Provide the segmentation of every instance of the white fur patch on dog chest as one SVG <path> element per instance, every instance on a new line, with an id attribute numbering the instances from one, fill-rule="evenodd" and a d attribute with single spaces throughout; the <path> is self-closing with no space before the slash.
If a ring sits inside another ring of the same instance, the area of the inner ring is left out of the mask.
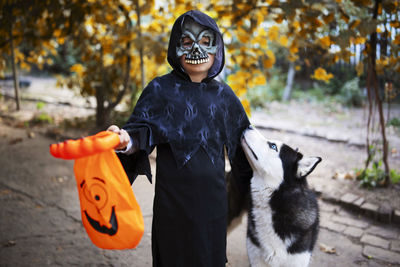
<path id="1" fill-rule="evenodd" d="M 265 187 L 259 187 L 252 179 L 251 188 L 252 203 L 251 212 L 254 220 L 255 228 L 255 235 L 259 242 L 260 247 L 258 247 L 247 237 L 247 250 L 250 262 L 252 267 L 265 266 L 294 266 L 292 267 L 308 266 L 311 257 L 311 253 L 307 251 L 307 252 L 292 254 L 288 253 L 287 250 L 296 240 L 294 236 L 282 240 L 274 230 L 272 217 L 273 212 L 269 204 L 271 196 L 274 191 L 273 189 Z"/>

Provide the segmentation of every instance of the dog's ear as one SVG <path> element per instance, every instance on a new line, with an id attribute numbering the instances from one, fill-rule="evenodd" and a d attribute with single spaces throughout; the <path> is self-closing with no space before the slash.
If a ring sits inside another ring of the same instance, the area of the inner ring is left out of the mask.
<path id="1" fill-rule="evenodd" d="M 297 176 L 298 178 L 302 178 L 305 177 L 311 173 L 322 159 L 319 157 L 303 157 L 302 159 L 298 161 L 298 165 Z"/>

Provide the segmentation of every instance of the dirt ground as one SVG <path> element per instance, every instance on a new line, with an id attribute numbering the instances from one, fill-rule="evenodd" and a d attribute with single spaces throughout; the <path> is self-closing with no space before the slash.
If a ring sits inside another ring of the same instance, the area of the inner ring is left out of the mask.
<path id="1" fill-rule="evenodd" d="M 309 181 L 311 185 L 322 187 L 324 192 L 335 191 L 349 191 L 364 197 L 368 202 L 379 204 L 385 203 L 393 208 L 400 206 L 400 184 L 395 185 L 385 188 L 366 189 L 359 186 L 360 182 L 355 179 L 355 170 L 364 168 L 366 156 L 366 111 L 362 108 L 346 108 L 333 103 L 324 104 L 320 103 L 298 102 L 294 101 L 286 104 L 275 102 L 267 105 L 266 109 L 255 111 L 251 119 L 253 123 L 261 128 L 269 130 L 272 138 L 281 140 L 293 147 L 299 148 L 300 152 L 309 155 L 321 156 L 323 160 L 314 172 Z M 390 168 L 400 171 L 400 130 L 392 127 L 387 127 L 386 132 L 389 142 L 389 155 L 388 159 Z M 391 113 L 392 117 L 400 118 L 400 106 L 394 106 Z M 377 122 L 377 112 L 373 121 Z M 375 130 L 374 135 L 378 136 Z"/>
<path id="2" fill-rule="evenodd" d="M 255 126 L 265 130 L 269 130 L 268 135 L 275 139 L 281 140 L 304 153 L 322 157 L 323 161 L 316 170 L 310 182 L 312 186 L 322 187 L 323 191 L 350 191 L 364 196 L 367 201 L 378 204 L 385 203 L 392 207 L 400 207 L 400 184 L 386 188 L 365 189 L 359 186 L 359 181 L 355 180 L 355 169 L 363 169 L 366 156 L 366 132 L 367 112 L 366 108 L 348 108 L 335 103 L 320 103 L 305 101 L 292 101 L 288 103 L 271 102 L 265 104 L 265 109 L 253 110 L 250 119 Z M 0 119 L 6 124 L 24 128 L 28 131 L 46 133 L 61 140 L 63 137 L 78 138 L 89 134 L 90 129 L 86 128 L 64 130 L 54 126 L 61 123 L 65 119 L 71 119 L 95 114 L 95 100 L 91 98 L 84 99 L 76 92 L 63 88 L 55 87 L 55 79 L 32 77 L 26 77 L 32 82 L 29 88 L 22 89 L 22 98 L 30 101 L 23 101 L 22 110 L 18 112 L 15 111 L 15 104 L 12 99 L 13 91 L 11 84 L 0 84 L 0 92 L 3 96 L 0 105 Z M 391 168 L 400 172 L 400 130 L 392 127 L 387 127 L 386 132 L 389 143 L 389 164 Z M 31 128 L 27 122 L 42 113 L 49 114 L 54 121 L 49 125 L 41 125 Z M 400 105 L 391 105 L 391 118 L 400 118 Z M 374 132 L 370 136 L 371 141 L 379 137 L 379 130 L 376 126 Z M 373 124 L 377 125 L 378 119 L 378 112 L 374 110 Z M 37 102 L 44 102 L 43 108 L 38 109 Z M 125 108 L 120 106 L 120 110 Z"/>

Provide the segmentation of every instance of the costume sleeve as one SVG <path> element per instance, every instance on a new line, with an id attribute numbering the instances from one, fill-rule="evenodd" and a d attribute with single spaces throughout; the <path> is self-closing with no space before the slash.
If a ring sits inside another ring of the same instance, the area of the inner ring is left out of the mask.
<path id="1" fill-rule="evenodd" d="M 247 159 L 241 146 L 242 145 L 239 145 L 236 150 L 236 154 L 232 161 L 231 162 L 231 167 L 232 175 L 235 180 L 235 182 L 238 186 L 240 193 L 245 194 L 247 194 L 250 184 L 250 180 L 253 176 L 253 172 L 251 167 Z"/>
<path id="2" fill-rule="evenodd" d="M 129 143 L 128 144 L 125 149 L 115 149 L 115 152 L 118 153 L 122 153 L 128 155 L 133 153 L 137 151 L 136 141 L 130 137 Z"/>
<path id="3" fill-rule="evenodd" d="M 150 182 L 152 182 L 152 177 L 149 159 L 148 156 L 153 150 L 156 145 L 162 142 L 158 134 L 158 124 L 157 122 L 161 114 L 158 107 L 163 106 L 162 99 L 160 96 L 160 84 L 154 79 L 143 91 L 139 99 L 131 116 L 126 124 L 122 128 L 128 132 L 131 138 L 137 142 L 137 147 L 138 151 L 132 154 L 128 155 L 121 153 L 117 153 L 120 160 L 131 183 L 132 184 L 138 175 L 146 175 Z"/>
<path id="4" fill-rule="evenodd" d="M 243 197 L 248 193 L 251 179 L 253 175 L 252 169 L 245 155 L 241 145 L 241 138 L 243 131 L 249 127 L 250 123 L 243 107 L 240 101 L 229 86 L 227 86 L 227 93 L 229 101 L 228 110 L 227 114 L 229 114 L 226 125 L 228 139 L 227 144 L 228 155 L 230 162 L 232 171 L 231 175 L 238 190 Z"/>
<path id="5" fill-rule="evenodd" d="M 138 175 L 146 175 L 151 184 L 152 181 L 152 177 L 150 164 L 148 156 L 152 151 L 154 149 L 154 145 L 152 146 L 149 145 L 149 136 L 151 136 L 151 130 L 146 126 L 142 126 L 141 128 L 139 124 L 129 124 L 130 127 L 134 128 L 130 130 L 126 129 L 132 138 L 138 142 L 138 151 L 132 154 L 117 153 L 118 156 L 123 166 L 131 184 L 132 184 Z"/>
<path id="6" fill-rule="evenodd" d="M 250 123 L 245 111 L 240 101 L 229 86 L 225 84 L 225 94 L 226 94 L 224 103 L 223 103 L 225 111 L 224 112 L 224 120 L 226 132 L 226 138 L 227 136 L 226 144 L 228 155 L 231 163 L 236 156 L 236 152 L 237 148 L 241 148 L 240 143 L 241 136 L 244 130 L 249 127 Z"/>
<path id="7" fill-rule="evenodd" d="M 231 197 L 228 198 L 228 227 L 233 219 L 239 216 L 241 212 L 247 208 L 249 202 L 250 182 L 253 172 L 248 162 L 243 150 L 239 144 L 236 150 L 236 154 L 234 158 L 231 162 L 231 171 L 227 175 L 227 184 Z"/>

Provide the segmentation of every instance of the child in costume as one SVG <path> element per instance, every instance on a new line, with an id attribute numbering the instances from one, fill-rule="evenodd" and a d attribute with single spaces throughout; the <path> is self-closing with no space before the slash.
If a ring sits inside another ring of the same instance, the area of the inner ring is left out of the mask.
<path id="1" fill-rule="evenodd" d="M 151 175 L 148 155 L 157 146 L 155 198 L 153 209 L 152 244 L 153 266 L 185 267 L 189 266 L 220 267 L 226 265 L 227 194 L 225 178 L 225 146 L 232 168 L 233 174 L 240 183 L 247 185 L 252 175 L 251 169 L 243 153 L 240 143 L 242 131 L 249 126 L 249 121 L 239 100 L 229 86 L 213 79 L 222 71 L 224 64 L 224 46 L 222 36 L 214 20 L 205 14 L 198 11 L 189 11 L 180 16 L 175 22 L 172 28 L 168 51 L 168 62 L 174 68 L 172 72 L 151 81 L 143 91 L 131 116 L 126 125 L 121 130 L 116 126 L 110 126 L 109 130 L 119 134 L 121 142 L 118 155 L 132 184 L 138 174 L 145 174 L 151 182 Z"/>

